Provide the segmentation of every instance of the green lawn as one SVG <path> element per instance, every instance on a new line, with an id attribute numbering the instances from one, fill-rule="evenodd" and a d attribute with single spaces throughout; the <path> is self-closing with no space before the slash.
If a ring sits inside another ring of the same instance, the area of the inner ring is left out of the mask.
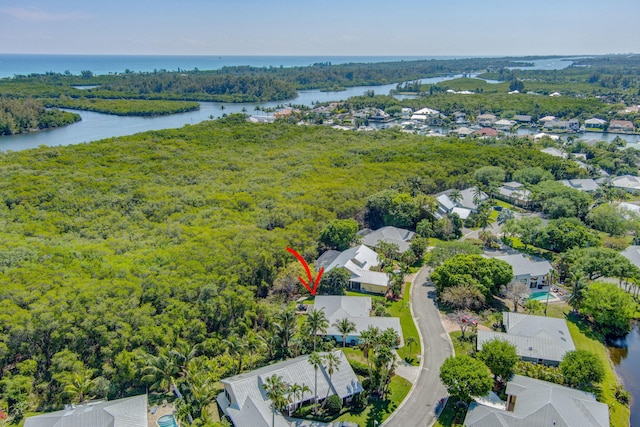
<path id="1" fill-rule="evenodd" d="M 403 378 L 396 375 L 391 379 L 390 388 L 390 392 L 386 400 L 374 400 L 363 410 L 359 412 L 347 412 L 339 416 L 335 421 L 349 421 L 354 422 L 361 426 L 373 427 L 375 421 L 380 424 L 394 412 L 410 391 L 412 384 Z"/>
<path id="2" fill-rule="evenodd" d="M 597 355 L 602 361 L 605 368 L 605 378 L 594 391 L 600 401 L 608 405 L 610 409 L 610 425 L 613 427 L 629 427 L 630 410 L 615 399 L 614 390 L 618 383 L 613 366 L 610 360 L 607 349 L 600 337 L 594 334 L 593 327 L 587 324 L 577 316 L 570 314 L 570 307 L 565 303 L 557 303 L 555 304 L 549 304 L 547 315 L 553 317 L 566 318 L 569 330 L 577 350 L 578 349 L 587 350 Z"/>
<path id="3" fill-rule="evenodd" d="M 400 357 L 415 366 L 419 365 L 419 361 L 417 356 L 421 354 L 421 348 L 419 335 L 414 321 L 411 315 L 410 304 L 410 298 L 411 282 L 406 282 L 402 300 L 393 302 L 389 308 L 390 316 L 399 317 L 405 343 L 409 337 L 413 337 L 416 342 L 412 347 L 410 353 L 409 348 L 406 344 L 397 350 Z"/>
<path id="4" fill-rule="evenodd" d="M 466 408 L 457 408 L 456 409 L 454 399 L 448 399 L 445 407 L 436 421 L 433 427 L 453 427 L 462 426 L 464 419 L 466 415 Z"/>
<path id="5" fill-rule="evenodd" d="M 455 331 L 450 333 L 450 337 L 452 342 L 454 346 L 455 355 L 461 355 L 465 354 L 472 355 L 474 352 L 475 340 L 474 338 L 470 338 L 472 334 L 468 331 L 466 332 L 464 341 L 461 338 L 461 331 Z"/>

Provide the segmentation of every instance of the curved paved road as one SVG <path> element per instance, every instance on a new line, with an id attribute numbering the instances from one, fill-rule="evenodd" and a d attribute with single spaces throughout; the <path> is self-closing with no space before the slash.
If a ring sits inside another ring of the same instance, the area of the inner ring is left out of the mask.
<path id="1" fill-rule="evenodd" d="M 436 402 L 441 398 L 447 396 L 446 389 L 439 379 L 439 370 L 441 365 L 446 358 L 453 354 L 453 346 L 442 324 L 439 312 L 435 304 L 435 287 L 427 279 L 430 268 L 424 267 L 415 275 L 411 288 L 411 295 L 412 311 L 420 332 L 423 352 L 420 374 L 409 395 L 396 411 L 383 425 L 390 427 L 419 427 L 432 425 L 436 418 L 434 411 Z"/>

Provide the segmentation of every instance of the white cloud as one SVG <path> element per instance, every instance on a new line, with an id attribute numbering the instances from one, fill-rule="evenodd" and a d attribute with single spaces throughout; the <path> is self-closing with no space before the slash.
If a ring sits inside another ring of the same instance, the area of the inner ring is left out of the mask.
<path id="1" fill-rule="evenodd" d="M 89 16 L 81 12 L 55 13 L 49 12 L 36 8 L 0 8 L 0 14 L 11 16 L 19 20 L 31 22 L 63 21 L 82 19 L 84 19 Z"/>

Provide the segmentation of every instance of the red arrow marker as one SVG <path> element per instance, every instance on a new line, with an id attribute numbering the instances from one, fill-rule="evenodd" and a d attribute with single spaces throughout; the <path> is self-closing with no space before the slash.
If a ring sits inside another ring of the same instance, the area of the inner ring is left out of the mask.
<path id="1" fill-rule="evenodd" d="M 308 265 L 302 256 L 294 250 L 287 246 L 287 251 L 294 255 L 303 266 L 306 272 L 308 280 L 308 284 L 302 277 L 298 276 L 299 280 L 310 293 L 315 297 L 320 279 L 324 271 L 324 268 L 321 268 L 314 282 L 310 269 Z M 313 284 L 313 288 L 311 287 Z"/>

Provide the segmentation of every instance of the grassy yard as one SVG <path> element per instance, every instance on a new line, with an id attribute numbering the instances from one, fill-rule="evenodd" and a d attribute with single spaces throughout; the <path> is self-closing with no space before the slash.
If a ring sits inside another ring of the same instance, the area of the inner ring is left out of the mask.
<path id="1" fill-rule="evenodd" d="M 455 355 L 457 356 L 465 354 L 469 354 L 470 355 L 474 353 L 475 342 L 475 338 L 472 338 L 472 335 L 470 331 L 466 332 L 464 341 L 462 338 L 460 331 L 455 331 L 450 333 L 451 340 L 454 346 Z"/>
<path id="2" fill-rule="evenodd" d="M 591 327 L 575 316 L 571 315 L 568 318 L 568 322 L 569 329 L 577 349 L 582 349 L 587 350 L 597 355 L 602 361 L 605 367 L 605 376 L 598 390 L 595 390 L 598 400 L 608 405 L 610 409 L 610 425 L 613 427 L 629 426 L 630 409 L 620 403 L 615 399 L 614 392 L 615 388 L 618 383 L 607 349 L 603 343 L 599 340 L 599 337 L 593 336 L 593 331 Z"/>
<path id="3" fill-rule="evenodd" d="M 355 412 L 349 411 L 340 415 L 335 421 L 349 421 L 354 422 L 361 426 L 374 427 L 374 421 L 380 424 L 394 412 L 410 391 L 412 384 L 403 378 L 396 375 L 391 379 L 390 388 L 390 392 L 385 400 L 372 400 L 368 406 L 363 410 L 359 412 Z"/>
<path id="4" fill-rule="evenodd" d="M 610 409 L 610 426 L 615 427 L 627 427 L 629 423 L 630 410 L 615 399 L 614 391 L 618 383 L 607 349 L 598 336 L 594 334 L 593 328 L 577 316 L 570 314 L 570 307 L 565 303 L 548 304 L 547 316 L 567 319 L 567 324 L 576 348 L 590 351 L 601 359 L 605 367 L 605 379 L 593 390 L 599 401 L 608 405 Z M 464 415 L 456 417 L 455 409 L 452 404 L 448 403 L 435 426 L 440 427 L 452 427 L 460 425 L 464 419 Z M 456 355 L 473 353 L 474 340 L 460 340 L 461 332 L 455 331 L 450 334 L 454 347 Z"/>
<path id="5" fill-rule="evenodd" d="M 406 282 L 402 300 L 392 302 L 389 311 L 392 317 L 400 317 L 400 322 L 405 342 L 404 346 L 398 349 L 398 353 L 401 358 L 415 366 L 419 365 L 419 361 L 417 356 L 421 354 L 421 348 L 419 335 L 413 319 L 411 315 L 410 304 L 410 300 L 411 282 Z M 409 337 L 413 337 L 416 343 L 411 346 L 411 352 L 406 342 Z"/>
<path id="6" fill-rule="evenodd" d="M 456 408 L 454 400 L 449 398 L 445 407 L 436 421 L 433 427 L 455 427 L 462 426 L 464 419 L 466 415 L 466 408 Z"/>

